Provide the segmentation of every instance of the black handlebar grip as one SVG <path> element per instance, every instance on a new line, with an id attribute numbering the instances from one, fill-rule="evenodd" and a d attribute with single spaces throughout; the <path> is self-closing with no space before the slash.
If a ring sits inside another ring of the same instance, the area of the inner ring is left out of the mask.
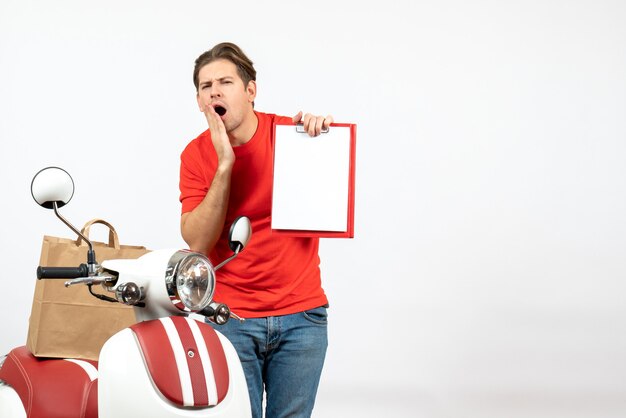
<path id="1" fill-rule="evenodd" d="M 81 277 L 88 277 L 89 270 L 87 264 L 80 264 L 79 267 L 45 267 L 39 266 L 37 269 L 37 279 L 69 279 Z"/>

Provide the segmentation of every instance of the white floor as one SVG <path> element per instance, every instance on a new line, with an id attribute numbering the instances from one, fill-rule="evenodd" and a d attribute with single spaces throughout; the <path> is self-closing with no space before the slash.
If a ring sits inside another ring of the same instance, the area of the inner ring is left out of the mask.
<path id="1" fill-rule="evenodd" d="M 321 388 L 317 400 L 313 418 L 373 417 L 400 418 L 418 417 L 423 418 L 626 418 L 626 390 L 620 393 L 606 394 L 578 394 L 574 393 L 554 395 L 534 394 L 483 394 L 433 397 L 422 393 L 402 393 L 398 391 L 365 392 L 359 393 L 339 389 Z"/>

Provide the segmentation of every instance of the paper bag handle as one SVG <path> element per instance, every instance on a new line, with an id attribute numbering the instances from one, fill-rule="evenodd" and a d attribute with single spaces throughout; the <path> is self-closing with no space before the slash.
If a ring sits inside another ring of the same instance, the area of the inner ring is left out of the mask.
<path id="1" fill-rule="evenodd" d="M 109 230 L 109 241 L 108 246 L 117 249 L 121 248 L 120 247 L 118 235 L 115 229 L 111 224 L 104 220 L 99 218 L 95 218 L 87 222 L 81 230 L 81 233 L 89 240 L 89 235 L 90 227 L 95 224 L 101 224 L 106 226 Z M 80 236 L 77 240 L 77 245 L 81 245 L 82 238 Z"/>

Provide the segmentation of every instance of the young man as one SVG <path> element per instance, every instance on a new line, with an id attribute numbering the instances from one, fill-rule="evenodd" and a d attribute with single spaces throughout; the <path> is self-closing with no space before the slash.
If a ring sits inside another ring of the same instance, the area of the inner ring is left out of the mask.
<path id="1" fill-rule="evenodd" d="M 334 118 L 299 113 L 292 118 L 254 111 L 256 75 L 253 65 L 237 45 L 222 42 L 197 58 L 193 75 L 199 109 L 204 113 L 210 128 L 188 144 L 181 156 L 180 183 L 182 208 L 181 227 L 182 236 L 192 250 L 208 254 L 213 262 L 220 262 L 231 254 L 228 244 L 229 225 L 240 215 L 251 219 L 253 235 L 245 250 L 235 259 L 217 272 L 216 300 L 227 304 L 235 314 L 246 319 L 243 323 L 235 320 L 216 328 L 227 336 L 237 350 L 246 375 L 254 418 L 262 418 L 263 391 L 266 391 L 266 418 L 291 417 L 310 417 L 313 407 L 327 346 L 327 299 L 321 286 L 318 250 L 318 239 L 282 236 L 271 233 L 271 201 L 273 145 L 273 124 L 277 122 L 302 122 L 310 136 L 318 135 L 331 124 Z"/>

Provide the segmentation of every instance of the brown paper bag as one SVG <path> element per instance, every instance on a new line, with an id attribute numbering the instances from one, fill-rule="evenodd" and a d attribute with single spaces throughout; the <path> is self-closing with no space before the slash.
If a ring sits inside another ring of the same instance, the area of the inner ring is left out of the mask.
<path id="1" fill-rule="evenodd" d="M 75 358 L 97 360 L 102 346 L 107 339 L 117 332 L 136 322 L 133 308 L 122 304 L 103 301 L 91 296 L 86 285 L 76 285 L 66 288 L 64 279 L 43 279 L 36 282 L 26 347 L 37 357 Z M 81 263 L 86 263 L 88 246 L 81 238 L 75 240 L 44 235 L 39 266 L 60 267 L 76 267 Z M 94 224 L 102 224 L 109 228 L 109 244 L 92 241 L 98 264 L 107 259 L 137 258 L 149 251 L 143 246 L 120 245 L 117 233 L 109 223 L 100 219 L 93 219 L 85 224 L 81 232 L 89 239 L 89 228 Z M 95 293 L 103 293 L 113 296 L 98 285 L 91 287 Z"/>

